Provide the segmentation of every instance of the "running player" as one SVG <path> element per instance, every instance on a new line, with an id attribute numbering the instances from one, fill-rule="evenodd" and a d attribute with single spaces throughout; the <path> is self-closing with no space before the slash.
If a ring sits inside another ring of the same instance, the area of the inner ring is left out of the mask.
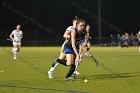
<path id="1" fill-rule="evenodd" d="M 61 51 L 59 58 L 56 58 L 54 62 L 53 62 L 49 71 L 48 72 L 48 76 L 51 80 L 53 77 L 53 75 L 55 68 L 60 64 L 56 61 L 60 59 L 63 60 L 66 58 L 66 54 L 64 52 L 64 48 L 66 41 L 67 43 L 70 38 L 70 35 L 73 28 L 76 28 L 77 19 L 73 19 L 73 26 L 69 26 L 66 30 L 63 36 L 65 39 L 65 41 L 62 46 Z"/>
<path id="2" fill-rule="evenodd" d="M 13 30 L 9 37 L 13 40 L 13 46 L 12 50 L 14 54 L 14 59 L 18 58 L 17 57 L 17 52 L 19 52 L 21 45 L 21 39 L 23 38 L 23 34 L 21 30 L 20 31 L 21 27 L 22 26 L 18 25 L 16 26 L 16 30 Z"/>

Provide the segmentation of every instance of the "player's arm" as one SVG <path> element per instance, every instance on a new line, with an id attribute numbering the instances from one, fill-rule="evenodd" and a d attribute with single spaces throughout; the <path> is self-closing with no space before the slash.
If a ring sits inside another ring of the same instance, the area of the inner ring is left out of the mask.
<path id="1" fill-rule="evenodd" d="M 68 38 L 69 40 L 70 36 L 70 32 L 67 30 L 66 30 L 63 36 L 63 37 L 67 39 Z"/>
<path id="2" fill-rule="evenodd" d="M 14 41 L 15 41 L 13 37 L 13 32 L 8 36 Z"/>
<path id="3" fill-rule="evenodd" d="M 79 56 L 76 46 L 76 33 L 74 29 L 72 29 L 71 35 L 71 39 L 72 47 L 76 55 Z"/>
<path id="4" fill-rule="evenodd" d="M 21 35 L 21 40 L 23 37 L 23 32 Z"/>

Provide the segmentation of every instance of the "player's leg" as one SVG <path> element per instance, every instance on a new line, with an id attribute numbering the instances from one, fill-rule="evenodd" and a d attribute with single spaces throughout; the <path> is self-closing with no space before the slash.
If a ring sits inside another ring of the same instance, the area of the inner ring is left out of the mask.
<path id="1" fill-rule="evenodd" d="M 60 61 L 64 59 L 65 59 L 66 55 L 65 56 L 64 50 L 65 42 L 64 42 L 61 48 L 61 52 L 59 58 L 56 58 L 53 62 L 49 71 L 48 72 L 48 76 L 51 80 L 53 78 L 53 74 L 55 69 L 59 64 L 58 60 L 59 61 Z"/>
<path id="2" fill-rule="evenodd" d="M 21 46 L 21 42 L 13 42 L 13 48 L 12 49 L 14 50 L 12 50 L 14 54 L 14 59 L 17 59 L 17 54 L 19 51 Z"/>
<path id="3" fill-rule="evenodd" d="M 56 69 L 55 68 L 60 64 L 57 62 L 57 59 L 59 59 L 64 60 L 66 56 L 66 53 L 65 55 L 64 50 L 65 42 L 64 42 L 61 48 L 61 52 L 59 57 L 60 58 L 56 58 L 52 65 L 53 68 L 52 71 Z"/>
<path id="4" fill-rule="evenodd" d="M 71 56 L 70 55 L 74 54 L 74 53 L 73 49 L 68 47 L 64 47 L 64 51 L 66 56 L 66 59 L 68 60 L 60 59 L 56 60 L 59 61 L 57 62 L 63 65 L 67 66 L 71 65 Z M 60 56 L 60 58 L 64 57 L 62 56 Z"/>
<path id="5" fill-rule="evenodd" d="M 72 63 L 73 64 L 73 58 L 72 54 L 66 54 L 67 60 L 57 59 L 56 58 L 56 62 L 57 62 L 65 66 L 72 66 L 70 70 L 65 79 L 66 80 L 71 80 L 70 76 L 73 74 L 73 69 L 76 69 L 74 67 L 75 65 L 72 65 Z M 53 73 L 54 72 L 48 71 L 48 75 L 51 80 L 53 77 L 53 75 L 52 77 Z M 69 76 L 69 77 L 68 78 L 68 76 Z"/>
<path id="6" fill-rule="evenodd" d="M 88 51 L 89 52 L 91 46 L 91 44 L 89 40 L 87 40 L 87 49 L 86 50 L 87 52 L 85 54 L 85 56 L 89 56 L 89 53 L 87 53 Z"/>
<path id="7" fill-rule="evenodd" d="M 18 51 L 16 52 L 20 52 L 21 45 L 16 46 L 18 47 Z"/>
<path id="8" fill-rule="evenodd" d="M 73 54 L 66 54 L 67 64 L 66 62 L 67 66 L 71 66 L 69 71 L 64 79 L 64 80 L 68 81 L 73 79 L 71 77 L 75 70 L 76 65 L 75 67 L 75 60 L 74 62 L 75 58 L 75 55 Z"/>
<path id="9" fill-rule="evenodd" d="M 14 59 L 18 59 L 17 58 L 18 46 L 16 45 L 13 46 Z"/>
<path id="10" fill-rule="evenodd" d="M 49 71 L 48 72 L 48 76 L 51 80 L 53 78 L 53 74 L 55 70 L 55 68 L 59 65 L 59 61 L 65 59 L 66 56 L 64 52 L 61 52 L 59 58 L 56 58 L 53 62 Z"/>
<path id="11" fill-rule="evenodd" d="M 55 69 L 59 64 L 58 60 L 61 59 L 59 60 L 64 60 L 66 56 L 64 52 L 61 52 L 59 58 L 56 58 L 54 62 L 53 62 L 51 67 L 53 68 L 49 70 L 51 71 L 54 71 Z"/>
<path id="12" fill-rule="evenodd" d="M 85 50 L 89 51 L 91 46 L 90 40 L 88 43 L 87 41 L 87 49 Z"/>

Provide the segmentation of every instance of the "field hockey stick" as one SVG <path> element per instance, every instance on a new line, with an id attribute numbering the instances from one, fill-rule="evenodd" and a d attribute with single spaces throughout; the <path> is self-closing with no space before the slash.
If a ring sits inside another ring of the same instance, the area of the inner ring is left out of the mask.
<path id="1" fill-rule="evenodd" d="M 91 54 L 87 51 L 84 49 L 83 49 L 85 52 L 89 54 L 89 55 L 93 60 L 96 64 L 97 67 L 99 64 L 98 60 Z"/>
<path id="2" fill-rule="evenodd" d="M 9 41 L 14 41 L 11 39 L 6 39 Z"/>
<path id="3" fill-rule="evenodd" d="M 96 64 L 97 68 L 99 64 L 99 63 L 95 57 L 89 53 L 89 56 L 93 59 Z"/>
<path id="4" fill-rule="evenodd" d="M 10 39 L 6 39 L 9 41 L 17 42 L 17 41 Z"/>

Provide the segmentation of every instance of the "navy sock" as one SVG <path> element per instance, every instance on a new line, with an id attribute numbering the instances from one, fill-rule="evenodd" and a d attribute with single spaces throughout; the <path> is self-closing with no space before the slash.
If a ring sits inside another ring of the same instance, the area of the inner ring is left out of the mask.
<path id="1" fill-rule="evenodd" d="M 89 51 L 90 48 L 85 49 L 88 51 Z"/>
<path id="2" fill-rule="evenodd" d="M 70 68 L 69 72 L 67 73 L 66 78 L 71 77 L 71 76 L 75 70 L 76 66 L 73 64 Z"/>
<path id="3" fill-rule="evenodd" d="M 66 60 L 57 59 L 57 62 L 63 65 L 67 66 L 66 62 L 68 61 Z"/>

